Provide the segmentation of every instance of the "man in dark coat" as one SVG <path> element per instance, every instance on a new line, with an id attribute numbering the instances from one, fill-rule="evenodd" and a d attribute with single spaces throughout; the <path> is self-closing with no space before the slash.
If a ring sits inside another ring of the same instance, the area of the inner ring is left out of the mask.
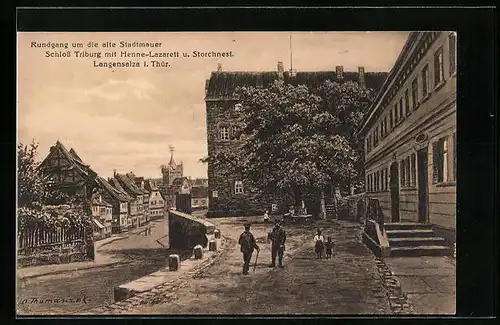
<path id="1" fill-rule="evenodd" d="M 273 229 L 270 235 L 270 238 L 272 242 L 271 249 L 272 261 L 269 267 L 275 267 L 276 256 L 278 256 L 279 267 L 283 267 L 283 260 L 285 248 L 286 234 L 284 229 L 283 229 L 279 220 L 277 220 Z"/>
<path id="2" fill-rule="evenodd" d="M 243 254 L 244 265 L 243 266 L 243 275 L 248 275 L 252 254 L 254 250 L 260 251 L 260 249 L 256 242 L 256 241 L 253 235 L 250 231 L 250 224 L 246 223 L 244 226 L 245 230 L 240 236 L 238 242 L 241 247 L 241 251 Z"/>

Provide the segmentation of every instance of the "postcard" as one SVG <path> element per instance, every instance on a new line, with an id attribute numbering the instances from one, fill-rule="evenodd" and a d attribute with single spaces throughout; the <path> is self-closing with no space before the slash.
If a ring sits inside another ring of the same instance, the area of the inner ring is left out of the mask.
<path id="1" fill-rule="evenodd" d="M 326 316 L 456 314 L 456 188 L 457 160 L 456 119 L 457 33 L 452 31 L 360 32 L 17 32 L 17 264 L 16 307 L 18 316 L 49 315 L 321 315 Z"/>

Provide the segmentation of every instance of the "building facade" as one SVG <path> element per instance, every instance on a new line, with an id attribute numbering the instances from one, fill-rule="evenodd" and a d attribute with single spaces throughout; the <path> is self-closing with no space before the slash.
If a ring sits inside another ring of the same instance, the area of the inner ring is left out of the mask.
<path id="1" fill-rule="evenodd" d="M 162 165 L 161 168 L 162 176 L 162 180 L 163 186 L 169 186 L 173 184 L 174 179 L 181 177 L 183 177 L 183 165 L 182 160 L 178 165 L 176 162 L 173 155 L 174 150 L 173 147 L 170 147 L 171 155 L 170 162 L 166 165 Z"/>
<path id="2" fill-rule="evenodd" d="M 133 201 L 133 198 L 127 195 L 127 194 L 112 186 L 110 182 L 101 177 L 97 177 L 97 181 L 100 187 L 99 192 L 103 199 L 112 204 L 112 233 L 119 233 L 127 230 L 128 229 L 130 217 L 129 212 L 129 202 Z"/>
<path id="3" fill-rule="evenodd" d="M 209 158 L 215 156 L 220 150 L 235 148 L 240 145 L 242 140 L 236 136 L 238 126 L 236 121 L 238 117 L 240 105 L 234 95 L 236 88 L 240 86 L 267 87 L 277 80 L 281 80 L 286 84 L 298 85 L 302 84 L 312 88 L 317 87 L 327 80 L 339 82 L 356 81 L 364 87 L 377 91 L 387 77 L 387 72 L 365 72 L 364 67 L 359 67 L 357 72 L 344 72 L 343 66 L 336 66 L 334 71 L 302 72 L 292 72 L 284 71 L 283 62 L 278 62 L 277 71 L 261 72 L 246 72 L 242 71 L 232 72 L 217 71 L 212 73 L 210 77 L 206 82 L 205 96 L 207 120 L 207 142 Z M 260 194 L 256 189 L 250 188 L 240 176 L 228 170 L 228 166 L 213 163 L 209 159 L 208 166 L 209 209 L 207 216 L 222 216 L 248 214 L 259 214 L 271 209 L 271 204 L 280 203 L 279 199 Z"/>
<path id="4" fill-rule="evenodd" d="M 101 239 L 111 236 L 112 230 L 112 205 L 103 199 L 102 194 L 97 193 L 93 196 L 91 205 L 92 211 L 92 215 L 94 219 L 94 231 L 99 233 L 97 238 Z"/>
<path id="5" fill-rule="evenodd" d="M 435 231 L 449 242 L 454 242 L 456 222 L 456 79 L 457 72 L 456 34 L 452 32 L 414 32 L 410 35 L 386 81 L 377 96 L 367 116 L 364 120 L 359 130 L 365 137 L 365 167 L 366 189 L 369 196 L 378 199 L 387 218 L 393 221 L 408 221 L 432 224 Z"/>
<path id="6" fill-rule="evenodd" d="M 76 195 L 80 195 L 90 200 L 93 192 L 97 187 L 96 179 L 97 175 L 88 165 L 84 163 L 72 148 L 68 151 L 64 145 L 58 140 L 55 145 L 51 147 L 48 156 L 41 162 L 39 169 L 43 175 L 48 176 L 51 180 L 51 187 L 64 193 L 71 197 Z"/>
<path id="7" fill-rule="evenodd" d="M 149 198 L 149 202 L 150 220 L 162 219 L 165 217 L 166 207 L 166 201 L 160 191 L 154 179 L 149 179 L 145 181 L 145 187 L 150 193 Z"/>
<path id="8" fill-rule="evenodd" d="M 193 186 L 191 190 L 191 206 L 193 210 L 198 209 L 206 209 L 208 208 L 209 198 L 208 191 L 208 187 L 197 186 Z"/>

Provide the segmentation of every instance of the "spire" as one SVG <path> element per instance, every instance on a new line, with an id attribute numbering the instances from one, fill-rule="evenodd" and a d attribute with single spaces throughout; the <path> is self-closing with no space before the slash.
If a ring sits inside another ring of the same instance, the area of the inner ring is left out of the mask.
<path id="1" fill-rule="evenodd" d="M 175 168 L 177 165 L 174 159 L 173 153 L 175 148 L 171 145 L 170 144 L 169 149 L 171 153 L 171 156 L 169 164 L 171 167 Z"/>

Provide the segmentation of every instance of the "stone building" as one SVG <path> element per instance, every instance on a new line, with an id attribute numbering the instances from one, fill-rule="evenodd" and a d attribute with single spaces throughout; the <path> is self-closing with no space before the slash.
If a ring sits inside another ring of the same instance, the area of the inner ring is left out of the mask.
<path id="1" fill-rule="evenodd" d="M 94 218 L 94 231 L 98 231 L 98 238 L 105 238 L 110 236 L 112 231 L 112 204 L 105 201 L 100 193 L 97 192 L 93 195 L 91 203 L 92 215 Z"/>
<path id="2" fill-rule="evenodd" d="M 430 223 L 435 231 L 449 242 L 454 242 L 456 222 L 456 78 L 457 73 L 456 46 L 456 34 L 452 32 L 414 32 L 411 33 L 386 81 L 377 96 L 359 130 L 365 137 L 365 164 L 366 190 L 369 196 L 378 199 L 386 216 L 394 222 L 407 221 L 422 223 Z"/>
<path id="3" fill-rule="evenodd" d="M 182 160 L 178 165 L 176 162 L 173 155 L 174 149 L 171 145 L 170 147 L 171 157 L 169 162 L 168 165 L 163 165 L 161 166 L 162 178 L 162 184 L 164 187 L 171 186 L 175 178 L 183 177 L 183 165 Z"/>
<path id="4" fill-rule="evenodd" d="M 286 84 L 298 85 L 303 84 L 312 88 L 318 86 L 327 80 L 342 82 L 351 81 L 358 82 L 363 86 L 378 91 L 388 74 L 384 72 L 365 72 L 364 67 L 359 67 L 357 72 L 345 72 L 342 66 L 336 66 L 334 71 L 300 72 L 286 72 L 282 62 L 278 62 L 277 71 L 257 72 L 247 72 L 243 71 L 225 72 L 221 69 L 211 73 L 210 77 L 206 82 L 205 96 L 206 108 L 208 157 L 211 157 L 223 148 L 233 148 L 243 141 L 235 136 L 238 127 L 235 122 L 237 118 L 240 105 L 234 95 L 235 89 L 239 86 L 267 87 L 277 80 L 281 80 Z M 250 188 L 239 176 L 234 174 L 227 176 L 228 166 L 214 164 L 209 161 L 208 165 L 209 209 L 208 216 L 225 215 L 258 214 L 271 207 L 271 204 L 276 202 L 277 198 L 264 197 L 255 189 Z"/>

